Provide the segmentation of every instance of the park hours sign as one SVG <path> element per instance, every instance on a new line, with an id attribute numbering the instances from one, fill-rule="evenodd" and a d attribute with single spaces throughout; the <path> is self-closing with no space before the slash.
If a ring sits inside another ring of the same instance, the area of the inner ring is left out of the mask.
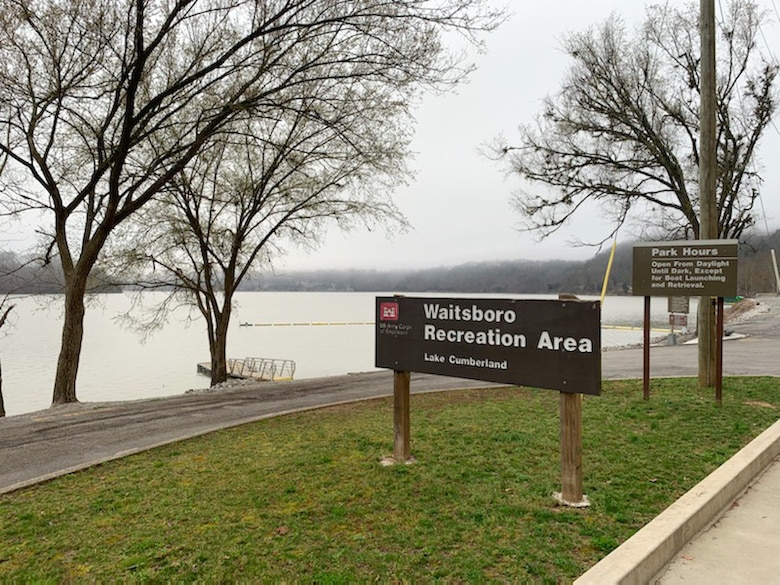
<path id="1" fill-rule="evenodd" d="M 735 296 L 737 292 L 737 266 L 738 240 L 684 240 L 682 241 L 652 242 L 635 244 L 633 250 L 633 294 L 637 296 L 700 296 L 723 297 Z"/>

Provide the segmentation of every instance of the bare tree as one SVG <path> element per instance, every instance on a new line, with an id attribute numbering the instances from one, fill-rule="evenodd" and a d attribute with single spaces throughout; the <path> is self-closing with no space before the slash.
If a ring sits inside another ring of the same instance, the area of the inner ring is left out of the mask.
<path id="1" fill-rule="evenodd" d="M 358 79 L 334 79 L 298 88 L 298 97 L 267 118 L 252 117 L 232 125 L 229 132 L 221 134 L 165 187 L 165 195 L 137 215 L 121 238 L 124 251 L 113 255 L 118 259 L 128 259 L 134 270 L 121 270 L 144 289 L 163 289 L 173 291 L 152 313 L 150 322 L 140 324 L 143 330 L 162 322 L 170 305 L 193 305 L 206 322 L 210 353 L 212 386 L 227 380 L 227 339 L 235 292 L 250 271 L 266 268 L 292 241 L 315 247 L 324 222 L 333 221 L 346 228 L 354 221 L 404 223 L 390 197 L 393 187 L 406 178 L 405 163 L 411 121 L 405 105 L 375 88 L 362 92 Z"/>
<path id="2" fill-rule="evenodd" d="M 491 156 L 507 159 L 510 171 L 531 185 L 513 198 L 528 228 L 544 237 L 560 228 L 582 208 L 592 203 L 599 204 L 605 217 L 612 218 L 615 231 L 630 218 L 641 219 L 641 228 L 655 237 L 662 235 L 684 238 L 699 238 L 699 109 L 700 103 L 698 3 L 669 3 L 648 8 L 644 24 L 630 37 L 620 19 L 614 15 L 595 28 L 568 36 L 563 48 L 574 61 L 559 93 L 545 99 L 543 112 L 534 125 L 522 125 L 516 147 L 500 142 L 492 147 Z M 755 166 L 757 146 L 778 105 L 775 85 L 778 69 L 760 54 L 757 41 L 767 17 L 751 0 L 733 0 L 725 4 L 718 45 L 717 134 L 718 175 L 717 180 L 718 234 L 725 238 L 737 238 L 754 223 L 753 207 L 759 192 L 760 178 Z"/>
<path id="3" fill-rule="evenodd" d="M 474 41 L 476 33 L 496 27 L 502 15 L 473 0 L 418 1 L 414 0 L 95 0 L 4 0 L 0 9 L 0 153 L 4 156 L 1 191 L 5 212 L 43 211 L 48 219 L 40 231 L 49 240 L 48 254 L 61 262 L 65 283 L 62 341 L 53 390 L 53 404 L 77 401 L 76 380 L 82 343 L 86 282 L 114 230 L 146 205 L 179 174 L 207 143 L 236 119 L 275 110 L 278 105 L 295 97 L 297 87 L 323 79 L 355 77 L 368 89 L 373 83 L 394 86 L 399 100 L 408 100 L 420 86 L 443 88 L 459 81 L 468 71 L 458 57 L 444 50 L 441 35 L 451 29 Z"/>
<path id="4" fill-rule="evenodd" d="M 0 303 L 0 331 L 4 326 L 11 311 L 15 305 L 8 303 L 8 299 L 6 296 Z M 5 417 L 6 413 L 4 404 L 3 391 L 2 362 L 0 359 L 0 417 Z"/>

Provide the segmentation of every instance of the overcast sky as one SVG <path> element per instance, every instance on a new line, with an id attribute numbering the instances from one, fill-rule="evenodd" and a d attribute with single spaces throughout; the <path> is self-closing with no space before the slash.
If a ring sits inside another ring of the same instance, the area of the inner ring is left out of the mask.
<path id="1" fill-rule="evenodd" d="M 388 239 L 381 230 L 360 230 L 345 234 L 332 230 L 319 250 L 307 253 L 292 252 L 276 266 L 277 272 L 321 268 L 419 268 L 452 265 L 468 262 L 514 259 L 582 259 L 592 256 L 596 249 L 572 246 L 573 239 L 599 239 L 609 234 L 609 228 L 600 223 L 596 213 L 582 216 L 557 235 L 538 243 L 533 235 L 517 231 L 519 217 L 510 207 L 510 194 L 519 187 L 516 179 L 506 177 L 501 167 L 478 154 L 479 146 L 502 134 L 511 142 L 518 124 L 531 122 L 540 110 L 542 98 L 557 91 L 569 63 L 560 46 L 565 33 L 587 29 L 615 12 L 624 18 L 629 27 L 643 19 L 645 2 L 637 0 L 560 0 L 549 2 L 528 2 L 517 0 L 508 2 L 514 13 L 509 21 L 487 38 L 487 52 L 473 58 L 478 67 L 466 85 L 455 94 L 426 98 L 417 111 L 416 137 L 412 146 L 417 155 L 411 165 L 418 172 L 412 185 L 398 189 L 393 198 L 412 225 L 411 232 Z M 771 229 L 780 225 L 780 118 L 767 130 L 759 154 L 765 182 L 761 195 Z M 775 22 L 765 29 L 760 48 L 767 52 L 767 41 L 775 59 L 780 55 L 780 29 L 777 25 L 779 0 L 757 0 L 771 12 Z M 764 231 L 763 213 L 758 226 Z"/>

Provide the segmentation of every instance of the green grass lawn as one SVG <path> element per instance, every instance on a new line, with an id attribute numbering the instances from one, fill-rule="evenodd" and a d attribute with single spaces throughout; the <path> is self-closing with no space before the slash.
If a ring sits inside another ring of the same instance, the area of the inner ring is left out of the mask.
<path id="1" fill-rule="evenodd" d="M 780 380 L 772 378 L 725 379 L 722 408 L 715 404 L 713 390 L 699 391 L 694 379 L 653 381 L 651 401 L 642 401 L 641 381 L 605 383 L 602 397 L 584 397 L 584 489 L 593 506 L 583 510 L 558 507 L 550 494 L 560 490 L 558 392 L 523 388 L 473 390 L 412 396 L 412 465 L 380 466 L 379 459 L 392 453 L 392 400 L 377 400 L 270 419 L 150 451 L 0 497 L 0 581 L 272 581 L 341 582 L 394 581 L 462 581 L 567 582 L 578 576 L 779 418 Z"/>

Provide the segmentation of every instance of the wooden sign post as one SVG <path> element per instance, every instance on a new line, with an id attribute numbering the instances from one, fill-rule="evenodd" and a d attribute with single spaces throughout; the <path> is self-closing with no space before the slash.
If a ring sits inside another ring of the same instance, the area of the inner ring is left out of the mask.
<path id="1" fill-rule="evenodd" d="M 570 393 L 561 392 L 559 401 L 560 423 L 561 477 L 562 492 L 554 494 L 555 499 L 561 504 L 572 507 L 586 507 L 590 505 L 588 498 L 583 495 L 582 450 L 582 395 Z"/>
<path id="2" fill-rule="evenodd" d="M 395 462 L 408 462 L 411 456 L 410 453 L 410 372 L 406 371 L 394 371 L 394 458 Z"/>

